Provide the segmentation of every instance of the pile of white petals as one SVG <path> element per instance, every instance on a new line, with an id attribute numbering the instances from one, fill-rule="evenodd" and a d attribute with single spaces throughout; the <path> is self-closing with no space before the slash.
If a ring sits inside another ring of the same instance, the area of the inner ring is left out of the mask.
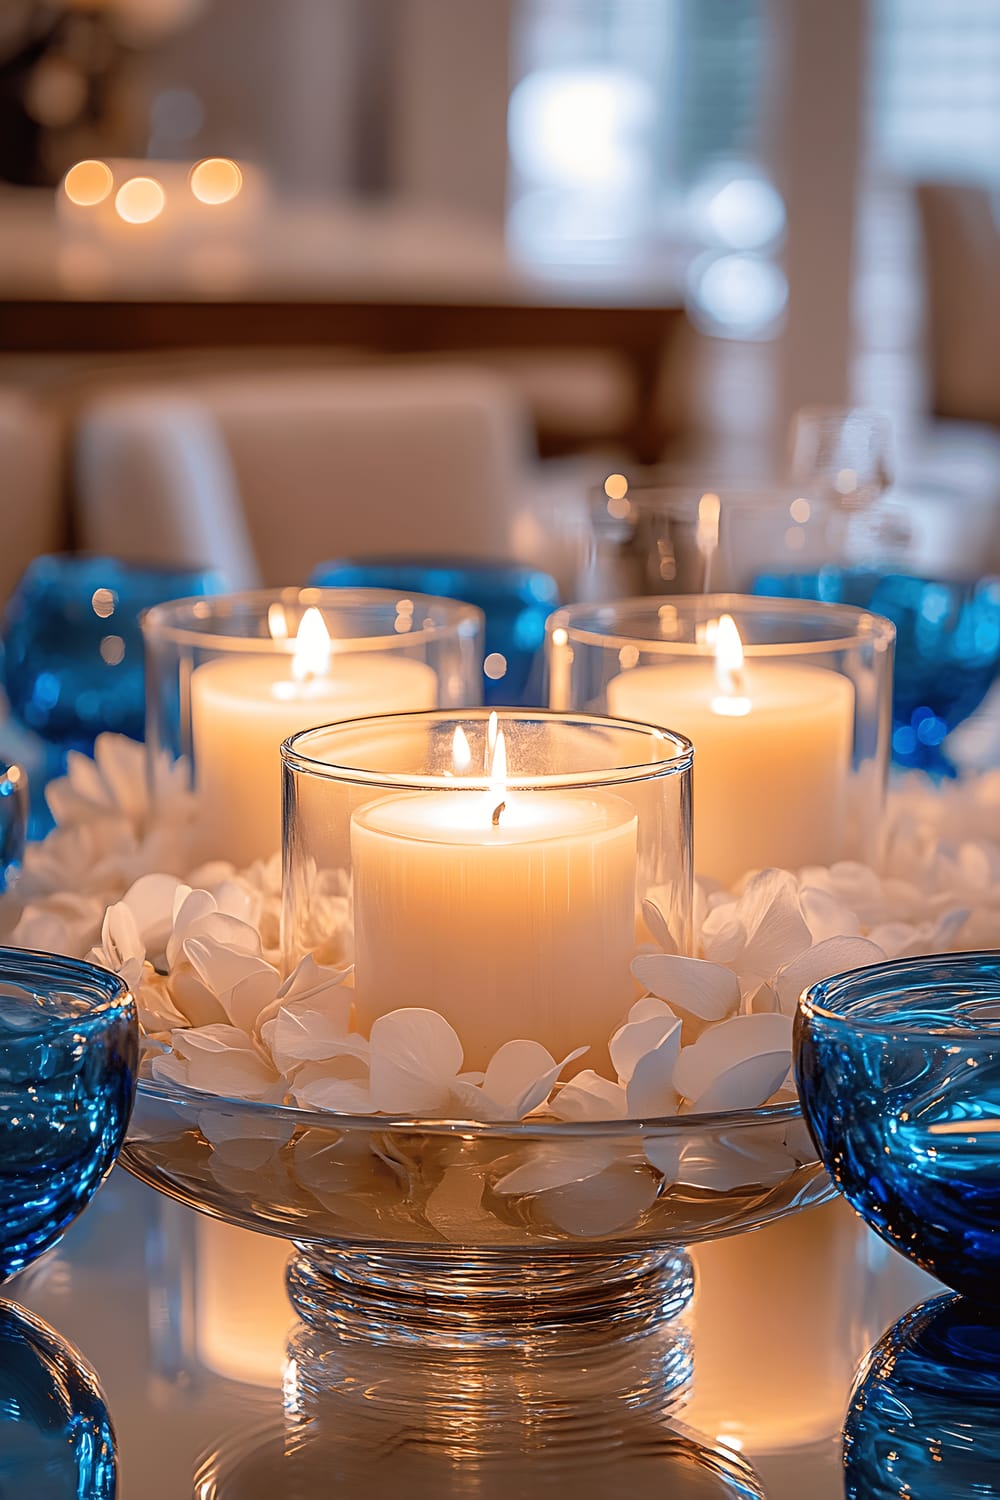
<path id="1" fill-rule="evenodd" d="M 645 1118 L 755 1107 L 791 1096 L 791 1021 L 802 987 L 829 975 L 895 957 L 995 946 L 1000 938 L 1000 772 L 935 789 L 919 777 L 904 778 L 891 793 L 883 865 L 877 870 L 858 864 L 752 872 L 731 892 L 700 882 L 695 889 L 696 958 L 679 954 L 654 896 L 643 908 L 650 941 L 632 961 L 637 987 L 645 990 L 607 1043 L 614 1077 L 583 1065 L 565 1082 L 562 1071 L 586 1058 L 592 1037 L 558 1060 L 533 1039 L 511 1039 L 496 1052 L 483 1073 L 464 1071 L 462 1041 L 441 1014 L 405 1007 L 375 1020 L 367 1037 L 354 1029 L 352 971 L 305 957 L 285 979 L 278 966 L 280 871 L 277 858 L 242 871 L 220 862 L 192 868 L 198 807 L 179 772 L 164 781 L 154 818 L 147 795 L 144 750 L 131 741 L 110 734 L 99 739 L 94 760 L 72 754 L 67 775 L 48 789 L 57 829 L 30 849 L 15 887 L 0 899 L 0 935 L 11 944 L 90 958 L 123 975 L 136 996 L 147 1049 L 147 1070 L 158 1080 L 229 1097 L 338 1112 L 499 1121 L 538 1115 L 569 1121 Z"/>

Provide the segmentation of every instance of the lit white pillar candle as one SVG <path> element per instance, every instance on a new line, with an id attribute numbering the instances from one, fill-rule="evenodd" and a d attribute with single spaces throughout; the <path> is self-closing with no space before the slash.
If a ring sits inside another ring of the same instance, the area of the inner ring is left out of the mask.
<path id="1" fill-rule="evenodd" d="M 795 869 L 805 864 L 830 864 L 842 855 L 853 732 L 854 689 L 848 678 L 830 668 L 757 658 L 744 670 L 742 646 L 733 618 L 723 615 L 717 630 L 716 658 L 634 668 L 615 677 L 607 684 L 608 712 L 616 717 L 662 725 L 687 736 L 694 744 L 694 847 L 696 872 L 729 886 L 748 870 L 772 866 Z"/>
<path id="2" fill-rule="evenodd" d="M 340 720 L 377 714 L 434 708 L 437 702 L 437 677 L 430 666 L 387 651 L 331 656 L 330 639 L 320 612 L 310 608 L 304 615 L 292 654 L 276 641 L 275 652 L 255 657 L 219 657 L 196 668 L 190 681 L 192 732 L 196 782 L 202 800 L 206 852 L 242 866 L 275 853 L 281 846 L 281 742 L 300 730 Z"/>
<path id="3" fill-rule="evenodd" d="M 637 818 L 629 801 L 597 790 L 506 790 L 503 732 L 497 738 L 490 790 L 456 789 L 389 796 L 357 810 L 351 822 L 351 843 L 354 886 L 355 997 L 364 1030 L 380 1015 L 403 1006 L 425 1007 L 443 1013 L 461 1037 L 468 1069 L 482 1069 L 503 1041 L 524 1037 L 542 1042 L 557 1058 L 587 1043 L 592 1050 L 579 1066 L 596 1066 L 611 1030 L 622 1021 L 633 994 L 628 965 L 635 949 Z"/>

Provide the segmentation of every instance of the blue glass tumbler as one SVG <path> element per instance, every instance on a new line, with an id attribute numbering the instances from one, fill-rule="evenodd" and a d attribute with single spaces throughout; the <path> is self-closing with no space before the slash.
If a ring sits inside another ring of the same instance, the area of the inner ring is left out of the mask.
<path id="1" fill-rule="evenodd" d="M 878 1235 L 940 1281 L 1000 1313 L 1000 950 L 899 959 L 833 977 L 810 987 L 801 998 L 795 1027 L 796 1073 L 804 1114 L 821 1157 L 838 1188 Z"/>
<path id="2" fill-rule="evenodd" d="M 134 1097 L 138 1051 L 138 1029 L 134 1001 L 118 976 L 79 960 L 3 947 L 0 951 L 0 1205 L 0 1279 L 7 1281 L 53 1245 L 88 1203 L 111 1168 L 122 1145 Z M 0 1301 L 0 1496 L 78 1496 L 80 1500 L 114 1500 L 115 1464 L 113 1433 L 95 1376 L 71 1347 L 38 1320 L 7 1301 Z"/>
<path id="3" fill-rule="evenodd" d="M 337 560 L 319 565 L 310 576 L 311 585 L 331 587 L 374 587 L 404 590 L 455 599 L 479 607 L 485 616 L 484 702 L 489 705 L 536 706 L 542 703 L 541 656 L 547 617 L 560 603 L 557 584 L 549 574 L 512 563 L 464 559 L 384 558 Z"/>

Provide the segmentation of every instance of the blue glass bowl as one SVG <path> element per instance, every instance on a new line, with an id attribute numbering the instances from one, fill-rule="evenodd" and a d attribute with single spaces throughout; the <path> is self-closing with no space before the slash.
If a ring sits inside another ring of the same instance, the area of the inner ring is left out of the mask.
<path id="1" fill-rule="evenodd" d="M 845 1494 L 848 1500 L 965 1500 L 969 1497 L 1000 1497 L 1000 1325 L 994 1312 L 950 1294 L 923 1303 L 906 1314 L 879 1341 L 863 1365 L 851 1397 L 844 1433 Z"/>
<path id="2" fill-rule="evenodd" d="M 115 975 L 79 960 L 9 948 L 0 949 L 0 1281 L 20 1271 L 53 1245 L 88 1203 L 118 1156 L 133 1104 L 138 1056 L 138 1029 L 134 1003 L 125 984 Z"/>
<path id="3" fill-rule="evenodd" d="M 3 623 L 4 682 L 12 712 L 19 723 L 61 750 L 76 749 L 89 753 L 99 732 L 111 731 L 143 739 L 145 715 L 145 687 L 140 614 L 152 605 L 180 597 L 221 592 L 224 580 L 210 571 L 137 566 L 112 558 L 57 554 L 38 557 L 28 566 L 8 604 Z"/>
<path id="4" fill-rule="evenodd" d="M 898 960 L 830 978 L 809 988 L 801 998 L 795 1031 L 796 1073 L 804 1113 L 823 1163 L 843 1193 L 881 1238 L 946 1284 L 984 1303 L 1000 1305 L 1000 952 L 978 952 Z"/>
<path id="5" fill-rule="evenodd" d="M 95 1373 L 78 1352 L 38 1319 L 9 1304 L 0 1303 L 0 1497 L 29 1500 L 115 1500 L 117 1470 L 115 1441 L 111 1420 Z"/>
<path id="6" fill-rule="evenodd" d="M 485 616 L 485 666 L 484 701 L 488 704 L 523 705 L 540 704 L 542 683 L 538 669 L 548 616 L 560 603 L 557 584 L 549 574 L 510 563 L 463 559 L 386 558 L 363 560 L 338 560 L 322 564 L 313 571 L 309 583 L 315 586 L 392 588 L 455 599 L 480 607 Z"/>
<path id="7" fill-rule="evenodd" d="M 829 565 L 813 573 L 762 574 L 754 583 L 754 594 L 776 597 L 809 598 L 861 607 L 892 620 L 897 630 L 894 670 L 892 752 L 895 764 L 949 775 L 955 771 L 941 747 L 945 737 L 980 705 L 1000 669 L 1000 580 L 946 581 Z"/>

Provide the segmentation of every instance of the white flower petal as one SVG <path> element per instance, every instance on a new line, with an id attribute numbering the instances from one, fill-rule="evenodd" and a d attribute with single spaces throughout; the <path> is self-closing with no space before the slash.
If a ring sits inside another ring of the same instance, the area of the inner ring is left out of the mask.
<path id="1" fill-rule="evenodd" d="M 412 1114 L 439 1114 L 447 1105 L 450 1084 L 461 1069 L 463 1050 L 457 1034 L 443 1016 L 427 1008 L 400 1008 L 378 1018 L 372 1025 L 369 1039 L 371 1048 L 370 1073 L 372 1097 L 376 1108 L 387 1113 Z"/>
<path id="2" fill-rule="evenodd" d="M 659 1177 L 647 1167 L 616 1164 L 597 1176 L 544 1194 L 537 1206 L 556 1227 L 575 1237 L 589 1239 L 633 1227 L 656 1200 L 661 1184 Z"/>
<path id="3" fill-rule="evenodd" d="M 159 873 L 142 875 L 132 884 L 123 897 L 123 904 L 131 912 L 147 952 L 154 954 L 163 953 L 172 930 L 174 900 L 180 883 L 176 876 Z"/>
<path id="4" fill-rule="evenodd" d="M 608 1168 L 616 1159 L 616 1147 L 612 1143 L 589 1139 L 573 1140 L 569 1139 L 557 1142 L 530 1142 L 498 1164 L 500 1175 L 493 1183 L 493 1190 L 500 1195 L 518 1196 L 538 1193 L 588 1180 Z"/>
<path id="5" fill-rule="evenodd" d="M 755 1127 L 751 1130 L 734 1129 L 724 1134 L 702 1133 L 685 1143 L 681 1152 L 675 1180 L 686 1185 L 725 1193 L 741 1187 L 769 1188 L 785 1180 L 796 1168 L 796 1160 L 785 1144 L 783 1126 Z"/>
<path id="6" fill-rule="evenodd" d="M 678 952 L 678 944 L 661 909 L 653 900 L 645 899 L 642 903 L 642 913 L 648 929 L 653 939 L 657 942 L 664 953 L 671 954 Z"/>
<path id="7" fill-rule="evenodd" d="M 630 1117 L 644 1119 L 662 1118 L 676 1113 L 680 1102 L 680 1097 L 672 1077 L 679 1057 L 681 1041 L 681 1026 L 678 1021 L 670 1032 L 666 1033 L 658 1044 L 636 1060 L 632 1075 L 627 1084 L 627 1112 Z"/>
<path id="8" fill-rule="evenodd" d="M 546 1049 L 536 1042 L 518 1039 L 503 1044 L 488 1063 L 482 1084 L 482 1092 L 505 1112 L 495 1117 L 514 1120 L 522 1118 L 544 1103 L 563 1069 L 586 1052 L 587 1048 L 578 1048 L 558 1063 Z"/>
<path id="9" fill-rule="evenodd" d="M 738 913 L 747 933 L 746 945 L 734 964 L 737 973 L 754 975 L 766 981 L 810 944 L 811 935 L 801 911 L 795 877 L 786 871 L 768 868 L 751 877 L 738 904 Z"/>
<path id="10" fill-rule="evenodd" d="M 705 1021 L 719 1020 L 738 1011 L 740 1000 L 740 986 L 736 975 L 723 965 L 693 958 L 663 954 L 643 956 L 634 959 L 631 966 L 633 975 L 657 996 L 670 1004 L 673 1009 Z"/>
<path id="11" fill-rule="evenodd" d="M 887 956 L 878 945 L 862 937 L 846 936 L 829 938 L 818 943 L 780 971 L 776 977 L 775 988 L 780 1008 L 786 1016 L 794 1016 L 797 1009 L 799 996 L 807 986 L 836 974 L 882 962 Z"/>
<path id="12" fill-rule="evenodd" d="M 791 1054 L 792 1020 L 780 1014 L 737 1015 L 706 1030 L 693 1044 L 682 1048 L 674 1073 L 674 1084 L 683 1097 L 691 1101 L 702 1100 L 716 1079 L 736 1066 L 762 1055 L 771 1057 L 777 1053 Z M 742 1107 L 705 1105 L 704 1108 Z"/>
<path id="13" fill-rule="evenodd" d="M 548 1105 L 549 1113 L 564 1121 L 586 1121 L 624 1118 L 627 1114 L 627 1099 L 624 1087 L 590 1070 L 582 1070 L 560 1088 Z"/>
<path id="14" fill-rule="evenodd" d="M 701 1094 L 692 1100 L 691 1111 L 696 1114 L 723 1111 L 756 1109 L 767 1102 L 777 1092 L 788 1074 L 792 1061 L 791 1049 L 769 1052 L 764 1052 L 747 1057 L 720 1071 Z"/>
<path id="15" fill-rule="evenodd" d="M 828 891 L 804 885 L 800 891 L 800 901 L 803 915 L 809 928 L 814 945 L 835 937 L 852 937 L 860 935 L 861 929 L 859 918 L 852 910 Z"/>
<path id="16" fill-rule="evenodd" d="M 681 1022 L 664 1007 L 664 1012 L 645 1020 L 628 1022 L 617 1030 L 612 1036 L 609 1043 L 609 1052 L 620 1083 L 627 1084 L 631 1078 L 638 1061 L 647 1054 L 659 1047 L 665 1038 L 675 1037 L 678 1049 L 680 1044 Z"/>

